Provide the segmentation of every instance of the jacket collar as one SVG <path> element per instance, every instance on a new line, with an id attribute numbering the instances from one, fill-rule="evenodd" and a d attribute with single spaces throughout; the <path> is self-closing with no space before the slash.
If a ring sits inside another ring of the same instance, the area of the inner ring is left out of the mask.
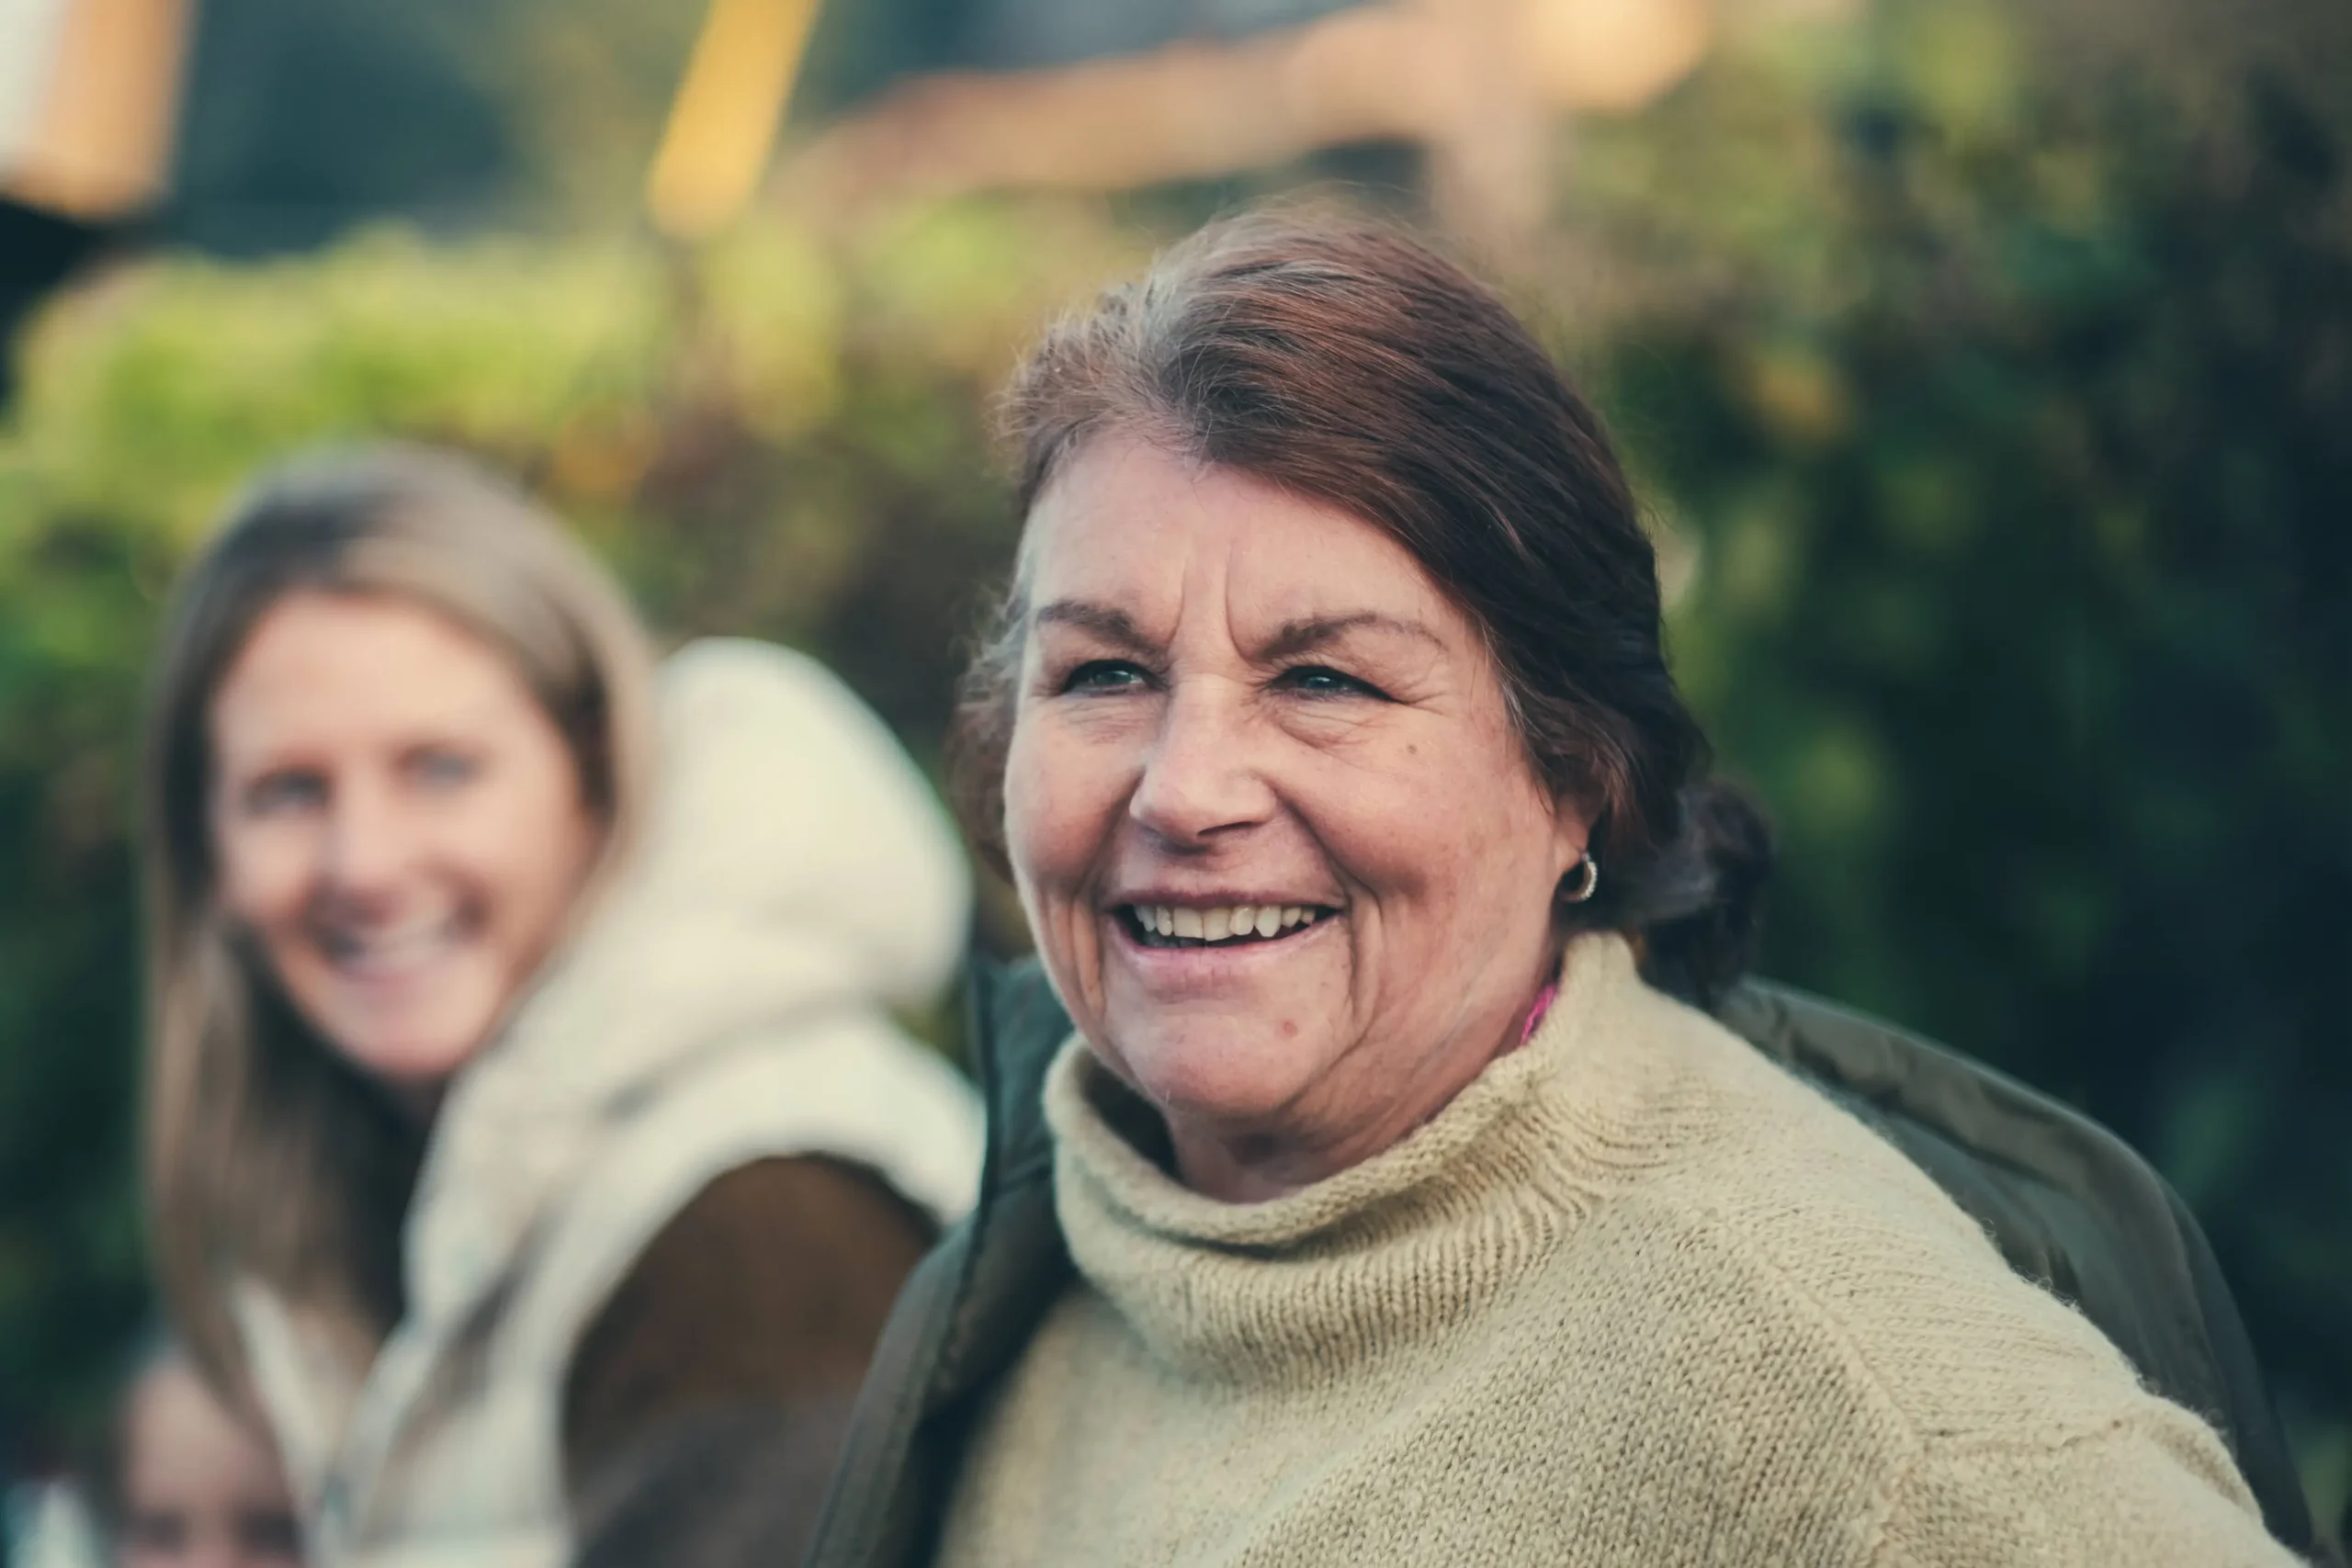
<path id="1" fill-rule="evenodd" d="M 972 965 L 971 1000 L 975 1068 L 989 1114 L 989 1167 L 983 1184 L 991 1190 L 1020 1184 L 1049 1170 L 1053 1142 L 1044 1116 L 1042 1089 L 1049 1066 L 1073 1032 L 1073 1024 L 1052 989 L 1037 959 L 1031 955 L 1003 964 L 978 956 Z"/>

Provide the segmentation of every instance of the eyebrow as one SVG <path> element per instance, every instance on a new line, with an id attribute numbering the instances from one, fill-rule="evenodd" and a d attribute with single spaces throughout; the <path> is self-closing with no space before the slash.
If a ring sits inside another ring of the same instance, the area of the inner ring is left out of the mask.
<path id="1" fill-rule="evenodd" d="M 1258 652 L 1260 660 L 1271 661 L 1303 654 L 1331 644 L 1358 630 L 1371 630 L 1422 640 L 1442 650 L 1447 647 L 1442 638 L 1420 622 L 1374 611 L 1362 611 L 1341 615 L 1304 618 L 1285 623 Z"/>
<path id="2" fill-rule="evenodd" d="M 1049 603 L 1034 612 L 1034 623 L 1068 625 L 1087 632 L 1135 654 L 1158 651 L 1158 643 L 1145 635 L 1126 613 L 1090 601 L 1064 599 Z"/>
<path id="3" fill-rule="evenodd" d="M 1371 630 L 1423 640 L 1442 650 L 1448 646 L 1439 635 L 1417 620 L 1368 610 L 1338 615 L 1300 618 L 1284 623 L 1254 654 L 1258 661 L 1270 662 L 1314 651 L 1359 630 Z M 1067 599 L 1051 602 L 1034 612 L 1038 624 L 1060 624 L 1077 627 L 1133 653 L 1154 653 L 1160 648 L 1157 640 L 1146 635 L 1125 612 L 1090 601 Z"/>

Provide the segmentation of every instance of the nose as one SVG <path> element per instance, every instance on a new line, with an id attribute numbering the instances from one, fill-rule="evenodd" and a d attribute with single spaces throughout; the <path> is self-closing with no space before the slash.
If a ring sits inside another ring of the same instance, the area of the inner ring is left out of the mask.
<path id="1" fill-rule="evenodd" d="M 390 793 L 361 784 L 337 790 L 329 815 L 323 854 L 324 891 L 335 897 L 365 902 L 387 897 L 396 889 L 415 856 L 415 838 Z"/>
<path id="2" fill-rule="evenodd" d="M 1261 823 L 1274 811 L 1275 796 L 1263 772 L 1262 745 L 1240 689 L 1225 682 L 1197 681 L 1178 686 L 1166 704 L 1128 807 L 1131 818 L 1170 845 L 1202 847 L 1214 839 Z"/>

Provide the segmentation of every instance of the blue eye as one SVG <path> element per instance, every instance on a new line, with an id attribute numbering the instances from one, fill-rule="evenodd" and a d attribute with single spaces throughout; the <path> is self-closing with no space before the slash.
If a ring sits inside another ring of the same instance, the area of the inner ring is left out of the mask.
<path id="1" fill-rule="evenodd" d="M 276 816 L 312 808 L 323 804 L 327 795 L 326 780 L 316 773 L 291 770 L 266 774 L 252 782 L 242 792 L 241 802 L 245 815 L 259 817 Z"/>
<path id="2" fill-rule="evenodd" d="M 1284 671 L 1277 683 L 1306 694 L 1317 697 L 1359 696 L 1382 697 L 1385 694 L 1363 681 L 1328 667 L 1318 666 L 1299 666 Z"/>
<path id="3" fill-rule="evenodd" d="M 480 773 L 481 764 L 474 757 L 447 749 L 432 748 L 421 751 L 411 760 L 411 771 L 417 782 L 430 789 L 451 789 L 470 782 Z"/>
<path id="4" fill-rule="evenodd" d="M 1062 690 L 1069 693 L 1108 693 L 1131 689 L 1142 684 L 1146 678 L 1143 671 L 1131 662 L 1121 660 L 1091 660 L 1078 666 L 1065 678 Z"/>

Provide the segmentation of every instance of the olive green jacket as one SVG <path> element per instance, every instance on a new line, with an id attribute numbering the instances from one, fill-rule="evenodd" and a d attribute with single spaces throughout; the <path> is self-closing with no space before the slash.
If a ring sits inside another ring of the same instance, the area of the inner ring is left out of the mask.
<path id="1" fill-rule="evenodd" d="M 1718 1010 L 1723 1021 L 1881 1133 L 1989 1231 L 2013 1267 L 2077 1305 L 2127 1356 L 2152 1389 L 2205 1416 L 2230 1447 L 2276 1538 L 2308 1557 L 2315 1551 L 2309 1510 L 2239 1318 L 2204 1236 L 2172 1190 L 2122 1142 L 2087 1119 L 1993 1070 L 1886 1025 L 1785 987 L 1749 980 Z M 975 974 L 972 1016 L 973 1055 L 990 1113 L 979 1202 L 910 1277 L 875 1357 L 809 1561 L 810 1568 L 913 1568 L 930 1562 L 977 1397 L 1017 1356 L 1072 1273 L 1053 1206 L 1051 1143 L 1039 1099 L 1043 1076 L 1071 1026 L 1034 961 Z"/>

